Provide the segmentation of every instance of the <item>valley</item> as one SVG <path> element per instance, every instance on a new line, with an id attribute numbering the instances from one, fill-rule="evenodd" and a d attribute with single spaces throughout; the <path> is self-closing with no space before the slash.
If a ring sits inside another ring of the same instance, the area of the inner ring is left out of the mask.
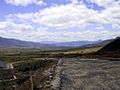
<path id="1" fill-rule="evenodd" d="M 72 48 L 57 49 L 47 48 L 46 49 L 42 48 L 9 48 L 0 48 L 0 61 L 4 64 L 2 65 L 1 63 L 0 74 L 0 90 L 119 90 L 120 88 L 120 58 L 120 49 L 119 47 L 120 43 L 120 39 L 118 38 L 106 45 L 96 45 Z M 8 64 L 14 66 L 11 68 L 6 68 L 4 67 Z"/>

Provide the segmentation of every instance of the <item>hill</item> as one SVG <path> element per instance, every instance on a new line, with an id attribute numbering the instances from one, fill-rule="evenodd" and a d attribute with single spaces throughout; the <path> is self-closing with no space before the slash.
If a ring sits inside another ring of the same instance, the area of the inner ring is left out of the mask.
<path id="1" fill-rule="evenodd" d="M 31 42 L 19 40 L 15 39 L 11 39 L 0 37 L 0 47 L 29 47 L 27 48 L 32 47 L 47 47 L 49 45 L 45 44 L 42 44 L 34 42 Z"/>
<path id="2" fill-rule="evenodd" d="M 120 37 L 117 38 L 102 48 L 97 52 L 101 53 L 108 52 L 113 52 L 120 51 Z"/>

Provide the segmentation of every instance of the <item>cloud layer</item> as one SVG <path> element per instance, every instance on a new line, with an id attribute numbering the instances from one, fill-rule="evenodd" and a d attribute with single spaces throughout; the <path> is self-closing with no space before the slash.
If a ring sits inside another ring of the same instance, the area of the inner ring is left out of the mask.
<path id="1" fill-rule="evenodd" d="M 77 0 L 70 0 L 70 3 L 61 5 L 55 5 L 47 7 L 43 9 L 41 9 L 37 12 L 33 13 L 20 13 L 10 14 L 6 16 L 6 21 L 2 22 L 0 22 L 0 35 L 8 37 L 15 37 L 19 39 L 22 39 L 34 41 L 67 41 L 86 40 L 94 40 L 112 38 L 118 36 L 120 36 L 120 1 L 118 0 L 85 0 L 88 1 L 90 3 L 92 8 L 87 7 L 86 3 L 83 3 L 82 0 L 81 1 Z M 18 6 L 26 6 L 29 4 L 38 4 L 45 3 L 41 0 L 39 1 L 37 0 L 6 0 L 7 3 L 10 4 Z M 94 10 L 93 8 L 102 7 L 105 9 L 99 10 Z M 93 6 L 93 4 L 97 5 L 98 6 Z M 54 29 L 54 31 L 51 31 L 51 29 Z M 77 31 L 73 31 L 76 30 L 77 28 Z M 91 28 L 92 26 L 92 30 Z"/>
<path id="2" fill-rule="evenodd" d="M 119 2 L 113 2 L 111 0 L 105 1 L 107 2 L 100 0 L 92 0 L 92 2 L 97 3 L 95 4 L 101 5 L 105 7 L 105 9 L 100 12 L 92 9 L 87 8 L 85 4 L 83 3 L 77 4 L 77 5 L 73 3 L 67 4 L 68 5 L 53 6 L 49 8 L 46 8 L 35 13 L 16 14 L 12 15 L 14 16 L 11 16 L 19 20 L 29 20 L 34 23 L 47 26 L 49 27 L 53 27 L 63 29 L 75 27 L 83 27 L 87 25 L 96 24 L 105 24 L 120 25 L 120 9 Z"/>
<path id="3" fill-rule="evenodd" d="M 45 3 L 41 0 L 5 0 L 7 4 L 9 4 L 19 6 L 27 6 L 29 4 L 44 5 L 46 5 L 46 3 Z"/>

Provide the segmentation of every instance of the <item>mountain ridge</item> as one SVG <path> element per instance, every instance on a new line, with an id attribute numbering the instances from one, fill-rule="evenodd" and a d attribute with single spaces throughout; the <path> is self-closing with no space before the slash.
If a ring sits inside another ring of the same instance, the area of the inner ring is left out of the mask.
<path id="1" fill-rule="evenodd" d="M 79 47 L 87 45 L 85 46 L 89 45 L 88 46 L 103 42 L 104 41 L 86 41 L 88 40 L 84 41 L 78 41 L 64 42 L 50 42 L 52 41 L 46 42 L 38 42 L 26 41 L 15 39 L 10 38 L 6 38 L 0 37 L 0 47 L 23 47 L 28 48 L 32 48 L 36 47 L 34 48 L 39 47 L 37 48 L 42 47 Z"/>

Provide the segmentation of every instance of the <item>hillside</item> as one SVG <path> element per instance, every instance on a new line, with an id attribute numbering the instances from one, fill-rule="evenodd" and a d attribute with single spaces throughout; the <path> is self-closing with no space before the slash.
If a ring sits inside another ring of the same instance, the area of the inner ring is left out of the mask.
<path id="1" fill-rule="evenodd" d="M 117 38 L 102 48 L 97 52 L 101 53 L 108 52 L 113 52 L 120 51 L 120 37 Z"/>
<path id="2" fill-rule="evenodd" d="M 29 48 L 33 47 L 31 48 L 36 47 L 48 47 L 48 45 L 46 44 L 42 44 L 34 42 L 24 41 L 15 39 L 11 39 L 0 37 L 0 47 L 25 47 Z"/>

